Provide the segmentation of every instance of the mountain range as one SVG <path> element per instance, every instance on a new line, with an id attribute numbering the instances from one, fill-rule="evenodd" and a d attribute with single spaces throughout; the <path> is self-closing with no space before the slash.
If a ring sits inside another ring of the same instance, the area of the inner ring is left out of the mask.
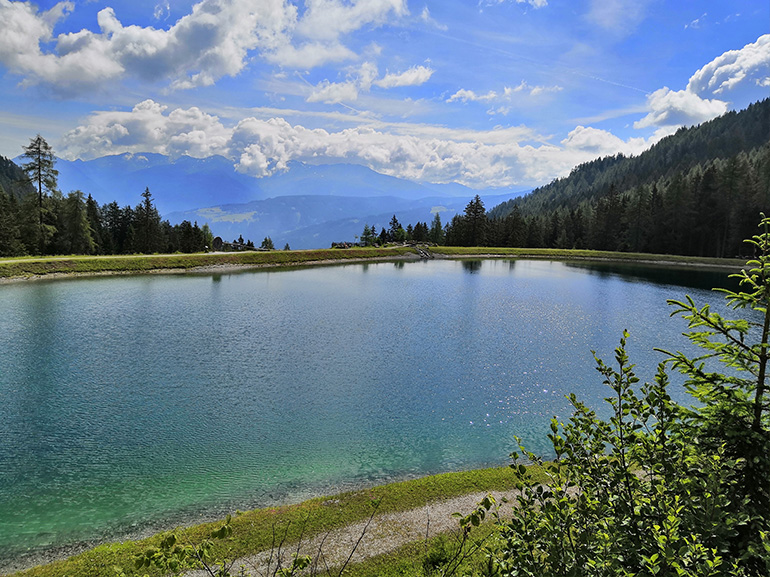
<path id="1" fill-rule="evenodd" d="M 141 192 L 149 188 L 160 214 L 174 224 L 186 220 L 208 224 L 214 234 L 228 240 L 242 236 L 257 243 L 269 235 L 277 247 L 288 243 L 293 249 L 328 247 L 332 242 L 351 241 L 361 233 L 365 224 L 386 228 L 394 213 L 404 226 L 418 222 L 430 222 L 434 214 L 440 213 L 444 223 L 462 209 L 478 193 L 490 207 L 526 192 L 503 189 L 474 190 L 459 184 L 424 184 L 381 174 L 363 166 L 349 164 L 315 165 L 292 163 L 287 171 L 259 179 L 235 171 L 231 161 L 221 156 L 199 159 L 185 156 L 174 159 L 163 155 L 146 153 L 108 156 L 86 161 L 57 159 L 59 189 L 66 193 L 74 189 L 90 194 L 101 204 L 115 201 L 121 206 L 139 204 Z"/>

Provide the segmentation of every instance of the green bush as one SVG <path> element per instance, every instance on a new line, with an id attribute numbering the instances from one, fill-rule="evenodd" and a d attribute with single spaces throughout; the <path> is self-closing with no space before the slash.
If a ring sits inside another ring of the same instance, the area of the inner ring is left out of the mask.
<path id="1" fill-rule="evenodd" d="M 741 291 L 723 291 L 731 308 L 746 311 L 745 319 L 728 320 L 689 299 L 670 302 L 688 322 L 687 337 L 704 352 L 697 357 L 663 351 L 667 358 L 659 367 L 653 382 L 641 386 L 625 351 L 626 333 L 615 352 L 615 369 L 597 358 L 597 368 L 610 390 L 611 417 L 606 421 L 572 395 L 574 414 L 566 424 L 552 421 L 550 439 L 557 458 L 545 468 L 550 479 L 543 484 L 533 480 L 519 459 L 539 462 L 538 457 L 520 446 L 521 454 L 512 454 L 521 492 L 509 521 L 498 520 L 499 539 L 494 551 L 496 566 L 502 576 L 757 576 L 770 574 L 770 424 L 766 377 L 770 315 L 770 219 L 762 218 L 763 233 L 750 240 L 759 256 L 739 275 Z M 682 373 L 697 405 L 689 408 L 674 404 L 668 393 L 668 365 Z M 719 362 L 722 371 L 711 370 Z"/>

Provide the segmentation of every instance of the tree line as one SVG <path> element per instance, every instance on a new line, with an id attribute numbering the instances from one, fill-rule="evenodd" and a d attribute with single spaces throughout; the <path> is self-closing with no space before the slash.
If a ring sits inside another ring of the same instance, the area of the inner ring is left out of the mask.
<path id="1" fill-rule="evenodd" d="M 213 236 L 208 226 L 185 220 L 175 226 L 161 218 L 148 188 L 141 195 L 141 201 L 135 206 L 120 206 L 115 201 L 101 205 L 78 189 L 65 195 L 58 188 L 54 154 L 47 142 L 38 134 L 24 150 L 25 163 L 20 168 L 9 160 L 0 157 L 0 256 L 46 255 L 55 254 L 108 254 L 198 252 L 211 248 L 213 244 Z"/>
<path id="2" fill-rule="evenodd" d="M 750 236 L 759 213 L 770 209 L 770 99 L 764 99 L 739 112 L 731 112 L 696 127 L 683 128 L 636 157 L 617 155 L 598 159 L 575 167 L 570 175 L 533 190 L 530 194 L 500 204 L 489 211 L 489 227 L 484 241 L 489 245 L 506 246 L 591 249 L 727 257 L 746 253 L 741 240 Z"/>
<path id="3" fill-rule="evenodd" d="M 594 160 L 575 167 L 570 175 L 533 190 L 530 194 L 501 203 L 487 212 L 479 195 L 471 200 L 462 213 L 454 215 L 441 230 L 432 226 L 428 239 L 413 232 L 409 240 L 428 241 L 451 246 L 485 246 L 531 248 L 581 249 L 718 257 L 744 256 L 748 249 L 742 240 L 751 236 L 760 213 L 770 211 L 770 98 L 737 112 L 731 112 L 699 126 L 681 129 L 636 157 L 626 157 L 620 154 Z M 402 237 L 392 228 L 380 232 L 379 242 L 399 242 Z M 362 240 L 377 234 L 365 229 Z"/>
<path id="4" fill-rule="evenodd" d="M 747 249 L 742 239 L 750 236 L 760 213 L 770 210 L 770 144 L 760 148 L 725 159 L 717 158 L 645 184 L 623 190 L 611 183 L 603 195 L 589 198 L 570 206 L 566 202 L 552 209 L 529 210 L 516 204 L 502 217 L 498 206 L 487 214 L 480 198 L 476 196 L 461 214 L 455 215 L 445 228 L 446 245 L 579 249 L 718 257 L 744 256 Z"/>
<path id="5" fill-rule="evenodd" d="M 358 244 L 365 246 L 383 246 L 388 243 L 423 242 L 430 242 L 434 244 L 443 244 L 444 238 L 444 233 L 440 216 L 436 212 L 430 226 L 425 222 L 418 222 L 414 225 L 408 224 L 405 229 L 394 214 L 387 229 L 382 227 L 378 234 L 374 225 L 365 224 Z"/>

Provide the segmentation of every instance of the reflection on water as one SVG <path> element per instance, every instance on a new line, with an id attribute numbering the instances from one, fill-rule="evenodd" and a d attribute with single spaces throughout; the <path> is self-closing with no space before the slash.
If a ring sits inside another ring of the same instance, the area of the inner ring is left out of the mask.
<path id="1" fill-rule="evenodd" d="M 506 463 L 518 435 L 532 450 L 546 454 L 549 419 L 570 415 L 565 395 L 572 392 L 599 409 L 606 394 L 593 366 L 592 349 L 609 362 L 622 330 L 630 329 L 629 351 L 643 378 L 651 378 L 659 358 L 653 347 L 683 348 L 684 322 L 669 319 L 668 298 L 681 298 L 686 289 L 700 302 L 720 303 L 707 289 L 725 277 L 702 272 L 539 261 L 488 260 L 438 261 L 377 263 L 283 271 L 74 279 L 0 286 L 0 464 L 0 550 L 11 556 L 25 549 L 122 535 L 147 524 L 172 526 L 207 511 L 243 509 L 355 486 L 444 471 Z"/>
<path id="2" fill-rule="evenodd" d="M 464 259 L 461 261 L 463 268 L 463 270 L 468 273 L 473 274 L 480 273 L 483 261 L 481 260 L 470 260 Z"/>
<path id="3" fill-rule="evenodd" d="M 565 265 L 574 268 L 584 270 L 603 278 L 617 277 L 632 281 L 660 284 L 665 284 L 702 289 L 725 288 L 732 290 L 738 290 L 738 283 L 736 279 L 729 278 L 729 275 L 738 272 L 738 270 L 726 269 L 651 265 L 636 263 L 576 262 L 569 262 Z"/>

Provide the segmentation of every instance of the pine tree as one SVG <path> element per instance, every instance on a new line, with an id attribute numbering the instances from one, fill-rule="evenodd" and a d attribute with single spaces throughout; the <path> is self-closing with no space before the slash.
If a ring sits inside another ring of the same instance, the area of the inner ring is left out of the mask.
<path id="1" fill-rule="evenodd" d="M 395 214 L 394 214 L 390 222 L 388 231 L 390 240 L 396 240 L 397 230 L 402 227 Z"/>
<path id="2" fill-rule="evenodd" d="M 462 242 L 466 246 L 484 246 L 486 242 L 487 223 L 488 221 L 484 205 L 478 194 L 469 203 L 466 207 L 464 212 L 465 224 L 465 237 Z"/>
<path id="3" fill-rule="evenodd" d="M 46 193 L 51 194 L 57 191 L 57 183 L 58 171 L 54 168 L 56 159 L 52 149 L 42 136 L 38 135 L 31 140 L 29 145 L 23 148 L 24 152 L 21 157 L 29 160 L 21 166 L 32 184 L 36 187 L 38 195 L 37 201 L 39 230 L 37 241 L 37 249 L 40 254 L 44 253 L 48 242 L 55 231 L 50 230 L 51 223 L 46 222 L 47 211 L 44 205 L 44 198 Z"/>
<path id="4" fill-rule="evenodd" d="M 93 198 L 90 193 L 86 200 L 86 213 L 91 231 L 94 244 L 94 254 L 108 254 L 105 250 L 103 236 L 104 232 L 98 203 Z"/>
<path id="5" fill-rule="evenodd" d="M 210 229 L 208 223 L 205 223 L 201 229 L 203 237 L 204 243 L 203 250 L 207 251 L 212 250 L 213 246 L 214 236 Z"/>
<path id="6" fill-rule="evenodd" d="M 61 201 L 60 222 L 56 239 L 57 253 L 72 254 L 93 254 L 95 247 L 90 224 L 87 213 L 87 208 L 82 191 L 72 191 Z"/>
<path id="7" fill-rule="evenodd" d="M 134 244 L 133 248 L 135 252 L 150 254 L 160 251 L 162 246 L 161 225 L 161 220 L 158 212 L 152 201 L 152 195 L 147 187 L 142 194 L 143 201 L 136 207 L 133 225 L 134 235 Z"/>
<path id="8" fill-rule="evenodd" d="M 428 235 L 428 239 L 435 244 L 440 245 L 444 242 L 444 233 L 440 215 L 437 211 L 434 216 L 431 225 L 430 231 Z"/>
<path id="9" fill-rule="evenodd" d="M 361 243 L 365 246 L 371 246 L 375 244 L 376 236 L 376 232 L 373 227 L 371 227 L 366 223 L 360 238 Z"/>

